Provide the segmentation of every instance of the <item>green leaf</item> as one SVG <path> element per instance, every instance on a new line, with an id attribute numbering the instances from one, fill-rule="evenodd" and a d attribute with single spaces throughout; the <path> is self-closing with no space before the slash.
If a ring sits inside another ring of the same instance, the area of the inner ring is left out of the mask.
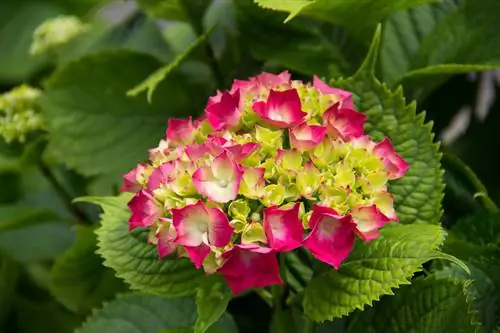
<path id="1" fill-rule="evenodd" d="M 500 212 L 495 213 L 485 212 L 482 212 L 466 217 L 461 220 L 451 229 L 450 234 L 458 238 L 475 245 L 481 245 L 485 246 L 490 245 L 500 248 Z"/>
<path id="2" fill-rule="evenodd" d="M 122 281 L 114 277 L 114 271 L 102 266 L 102 259 L 95 252 L 97 248 L 97 242 L 93 227 L 78 227 L 76 233 L 77 234 L 75 243 L 61 256 L 56 260 L 51 271 L 51 275 L 50 290 L 57 300 L 73 312 L 82 313 L 86 313 L 95 307 L 99 306 L 103 301 L 111 298 L 117 293 L 126 289 Z"/>
<path id="3" fill-rule="evenodd" d="M 197 290 L 196 301 L 198 317 L 194 329 L 194 333 L 204 333 L 225 313 L 227 306 L 232 297 L 232 294 L 221 275 L 216 274 L 206 278 Z"/>
<path id="4" fill-rule="evenodd" d="M 15 291 L 18 275 L 18 268 L 14 261 L 5 253 L 0 249 L 0 327 L 2 327 L 4 322 L 8 316 Z"/>
<path id="5" fill-rule="evenodd" d="M 398 333 L 468 333 L 479 332 L 479 326 L 471 313 L 470 281 L 464 282 L 451 279 L 438 279 L 433 276 L 414 280 L 411 285 L 402 287 L 395 296 L 383 299 L 377 306 L 373 318 L 373 327 L 375 332 Z"/>
<path id="6" fill-rule="evenodd" d="M 92 202 L 101 206 L 104 212 L 101 216 L 101 227 L 97 230 L 99 254 L 104 258 L 104 265 L 115 270 L 117 276 L 124 279 L 134 289 L 170 297 L 191 295 L 196 292 L 196 288 L 205 276 L 201 271 L 195 269 L 191 262 L 186 259 L 168 258 L 160 260 L 155 246 L 147 243 L 148 230 L 137 230 L 132 232 L 128 231 L 128 220 L 131 215 L 126 205 L 131 196 L 125 194 L 118 197 L 86 198 L 80 198 L 79 201 Z"/>
<path id="7" fill-rule="evenodd" d="M 421 85 L 428 82 L 433 87 L 441 82 L 434 77 L 430 77 L 424 81 L 429 76 L 443 75 L 493 69 L 500 67 L 500 50 L 497 46 L 500 40 L 497 32 L 500 26 L 496 13 L 500 11 L 500 3 L 495 0 L 476 1 L 472 0 L 466 0 L 458 2 L 454 0 L 446 0 L 441 3 L 421 6 L 393 14 L 384 27 L 381 56 L 380 58 L 382 79 L 390 85 L 408 81 Z"/>
<path id="8" fill-rule="evenodd" d="M 186 21 L 192 23 L 197 34 L 201 34 L 200 28 L 203 15 L 212 2 L 211 0 L 139 0 L 138 2 L 141 7 L 152 16 L 156 18 L 171 20 Z"/>
<path id="9" fill-rule="evenodd" d="M 402 225 L 386 226 L 381 232 L 381 237 L 367 244 L 360 242 L 339 270 L 331 270 L 313 278 L 306 288 L 303 303 L 305 313 L 312 319 L 316 321 L 330 320 L 344 316 L 357 309 L 362 310 L 366 305 L 370 305 L 384 295 L 392 295 L 392 289 L 407 283 L 413 274 L 421 270 L 421 265 L 437 255 L 437 251 L 443 241 L 443 230 L 438 226 L 427 224 L 415 224 L 411 225 Z"/>
<path id="10" fill-rule="evenodd" d="M 167 331 L 172 332 L 186 332 L 186 328 L 192 330 L 196 320 L 196 308 L 193 298 L 188 298 L 166 299 L 159 296 L 146 294 L 135 293 L 119 295 L 117 299 L 104 305 L 102 309 L 96 310 L 76 333 L 99 333 L 103 332 L 110 333 L 155 333 Z M 216 326 L 222 329 L 226 327 L 235 327 L 230 317 L 226 315 L 222 319 Z M 229 329 L 227 333 L 233 333 L 235 329 Z M 225 326 L 229 322 L 233 326 Z"/>
<path id="11" fill-rule="evenodd" d="M 425 113 L 416 114 L 416 103 L 406 104 L 401 87 L 392 91 L 374 77 L 374 71 L 380 38 L 380 26 L 376 33 L 368 55 L 358 72 L 351 78 L 330 81 L 332 85 L 352 91 L 360 98 L 359 110 L 368 116 L 365 128 L 367 132 L 373 139 L 380 140 L 385 136 L 389 137 L 397 152 L 411 165 L 404 177 L 391 183 L 389 189 L 394 196 L 396 210 L 402 223 L 412 223 L 416 222 L 439 223 L 442 213 L 441 205 L 444 186 L 442 179 L 443 171 L 440 166 L 441 154 L 438 149 L 439 145 L 433 142 L 432 123 L 425 124 Z"/>
<path id="12" fill-rule="evenodd" d="M 343 0 L 302 0 L 298 1 L 276 0 L 255 0 L 261 7 L 290 13 L 285 22 L 289 21 L 297 15 L 305 15 L 330 22 L 347 28 L 354 34 L 361 38 L 368 37 L 377 23 L 384 19 L 391 13 L 410 7 L 422 4 L 439 1 L 437 0 L 380 0 L 376 1 L 368 0 L 347 1 Z"/>
<path id="13" fill-rule="evenodd" d="M 251 0 L 239 0 L 234 2 L 239 27 L 245 47 L 248 47 L 257 59 L 265 61 L 273 61 L 286 68 L 292 69 L 308 75 L 332 73 L 332 75 L 339 75 L 350 70 L 349 64 L 336 45 L 333 44 L 321 30 L 319 25 L 309 21 L 301 19 L 284 25 L 282 22 L 284 18 L 282 14 L 264 10 L 253 4 Z"/>
<path id="14" fill-rule="evenodd" d="M 7 206 L 0 206 L 0 232 L 21 228 L 42 223 L 49 221 L 53 221 L 59 217 L 54 211 L 46 208 L 15 205 L 9 205 Z"/>
<path id="15" fill-rule="evenodd" d="M 151 103 L 153 94 L 157 87 L 174 69 L 178 67 L 194 52 L 201 46 L 205 44 L 212 30 L 211 29 L 198 38 L 182 53 L 177 56 L 172 62 L 167 65 L 160 68 L 150 75 L 143 81 L 127 92 L 127 96 L 136 96 L 145 91 L 147 91 L 147 99 L 149 103 Z"/>
<path id="16" fill-rule="evenodd" d="M 124 50 L 89 55 L 79 60 L 71 62 L 56 71 L 50 80 L 46 91 L 41 99 L 42 108 L 47 121 L 47 128 L 50 134 L 49 150 L 58 158 L 72 168 L 85 175 L 107 174 L 117 180 L 119 176 L 147 157 L 147 150 L 156 145 L 163 136 L 167 117 L 183 115 L 188 110 L 201 110 L 205 102 L 192 96 L 205 96 L 204 92 L 191 85 L 178 73 L 170 73 L 169 78 L 161 83 L 157 88 L 159 92 L 151 105 L 141 98 L 126 97 L 127 90 L 159 67 L 159 63 L 152 57 Z"/>

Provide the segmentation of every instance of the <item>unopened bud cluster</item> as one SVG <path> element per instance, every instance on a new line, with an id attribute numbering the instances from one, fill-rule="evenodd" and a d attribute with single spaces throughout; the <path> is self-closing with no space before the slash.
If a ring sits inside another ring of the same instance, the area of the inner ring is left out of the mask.
<path id="1" fill-rule="evenodd" d="M 398 220 L 386 182 L 402 177 L 409 166 L 395 151 L 388 138 L 376 143 L 364 134 L 365 115 L 356 111 L 351 92 L 331 87 L 315 76 L 312 84 L 292 80 L 288 71 L 277 75 L 263 73 L 246 81 L 235 80 L 230 90 L 218 93 L 209 99 L 203 117 L 199 119 L 169 119 L 165 140 L 151 150 L 149 163 L 141 164 L 125 175 L 122 190 L 136 193 L 129 204 L 131 214 L 129 228 L 146 227 L 152 230 L 150 240 L 157 244 L 160 256 L 175 255 L 188 257 L 196 267 L 204 269 L 207 274 L 222 273 L 235 295 L 247 289 L 282 283 L 276 254 L 304 247 L 317 259 L 337 268 L 351 252 L 356 236 L 367 242 L 379 236 L 379 229 L 389 222 Z"/>
<path id="2" fill-rule="evenodd" d="M 88 25 L 84 24 L 77 16 L 59 16 L 45 21 L 41 25 L 36 28 L 33 34 L 33 41 L 30 48 L 30 55 L 41 55 L 52 51 L 67 43 L 71 40 L 88 30 Z"/>
<path id="3" fill-rule="evenodd" d="M 0 95 L 0 135 L 8 144 L 14 141 L 25 142 L 27 134 L 39 130 L 43 128 L 43 120 L 37 109 L 36 102 L 42 91 L 25 85 L 23 85 L 13 89 L 10 91 Z"/>

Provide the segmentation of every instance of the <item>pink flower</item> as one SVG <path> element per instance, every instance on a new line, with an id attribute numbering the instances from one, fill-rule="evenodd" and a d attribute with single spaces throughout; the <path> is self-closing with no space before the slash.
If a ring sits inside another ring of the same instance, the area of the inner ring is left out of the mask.
<path id="1" fill-rule="evenodd" d="M 242 144 L 224 145 L 223 148 L 231 154 L 236 161 L 240 161 L 252 154 L 255 150 L 257 150 L 260 146 L 258 143 L 250 142 Z"/>
<path id="2" fill-rule="evenodd" d="M 367 242 L 376 238 L 381 234 L 377 231 L 391 220 L 381 212 L 376 205 L 370 205 L 372 206 L 357 207 L 353 209 L 351 213 L 353 220 L 356 225 L 356 233 L 360 237 Z"/>
<path id="3" fill-rule="evenodd" d="M 329 108 L 324 114 L 323 118 L 329 133 L 332 137 L 336 138 L 340 137 L 346 140 L 363 136 L 364 134 L 364 124 L 366 120 L 366 115 L 363 114 L 352 109 L 345 108 L 341 108 L 338 103 Z"/>
<path id="4" fill-rule="evenodd" d="M 373 153 L 381 158 L 384 164 L 389 177 L 391 180 L 397 179 L 403 176 L 409 168 L 409 164 L 398 154 L 396 152 L 389 139 L 386 136 L 380 143 L 376 144 L 373 149 Z"/>
<path id="5" fill-rule="evenodd" d="M 143 186 L 142 187 L 141 181 L 144 177 L 144 171 L 147 166 L 146 164 L 138 164 L 136 167 L 123 176 L 123 184 L 120 189 L 120 192 L 137 192 L 141 190 Z"/>
<path id="6" fill-rule="evenodd" d="M 167 128 L 166 133 L 167 142 L 174 147 L 177 146 L 181 146 L 189 144 L 193 142 L 195 138 L 196 133 L 196 129 L 194 125 L 191 116 L 187 119 L 169 119 Z"/>
<path id="7" fill-rule="evenodd" d="M 242 244 L 240 245 L 234 245 L 234 247 L 222 255 L 226 260 L 222 267 L 217 271 L 225 277 L 225 278 L 234 295 L 236 295 L 250 288 L 261 288 L 277 284 L 282 284 L 283 282 L 279 274 L 279 267 L 275 251 L 269 248 L 263 247 L 253 244 Z"/>
<path id="8" fill-rule="evenodd" d="M 188 205 L 180 209 L 172 209 L 172 218 L 177 236 L 175 240 L 175 244 L 183 245 L 187 253 L 197 268 L 201 267 L 203 261 L 210 251 L 209 245 L 217 247 L 225 247 L 230 241 L 232 236 L 233 230 L 229 223 L 228 218 L 221 209 L 206 207 L 204 203 L 200 201 L 195 204 Z"/>
<path id="9" fill-rule="evenodd" d="M 233 93 L 225 92 L 220 96 L 220 101 L 216 102 L 211 101 L 205 110 L 206 117 L 212 127 L 217 131 L 223 129 L 228 129 L 238 127 L 242 113 L 239 107 L 240 103 L 240 92 L 241 91 L 237 90 Z"/>
<path id="10" fill-rule="evenodd" d="M 290 85 L 291 75 L 287 70 L 281 73 L 276 75 L 271 73 L 263 72 L 256 76 L 252 77 L 248 80 L 234 80 L 232 85 L 231 90 L 232 91 L 239 89 L 245 93 L 255 94 L 259 94 L 267 90 L 276 88 L 282 86 Z"/>
<path id="11" fill-rule="evenodd" d="M 149 193 L 144 190 L 141 190 L 134 196 L 128 204 L 128 206 L 132 214 L 129 220 L 129 230 L 132 230 L 138 227 L 148 227 L 154 224 L 162 215 L 162 210 L 159 206 L 155 199 Z"/>
<path id="12" fill-rule="evenodd" d="M 164 221 L 160 226 L 158 231 L 156 235 L 157 239 L 157 248 L 160 258 L 164 258 L 174 252 L 177 246 L 175 243 L 176 236 L 176 232 L 174 227 L 170 220 L 164 219 L 160 219 Z"/>
<path id="13" fill-rule="evenodd" d="M 318 145 L 324 138 L 326 134 L 327 128 L 323 126 L 315 125 L 308 125 L 307 123 L 303 123 L 295 127 L 289 129 L 289 134 L 291 146 L 298 149 L 302 151 L 310 149 Z"/>
<path id="14" fill-rule="evenodd" d="M 284 91 L 279 91 L 271 90 L 267 100 L 267 102 L 260 101 L 253 103 L 253 110 L 263 119 L 269 124 L 273 125 L 280 128 L 285 128 L 297 125 L 303 121 L 307 113 L 303 112 L 302 110 L 300 98 L 296 89 L 292 89 Z"/>
<path id="15" fill-rule="evenodd" d="M 228 152 L 224 152 L 213 160 L 211 165 L 202 167 L 196 170 L 192 176 L 194 185 L 198 192 L 213 201 L 221 203 L 225 203 L 236 198 L 238 193 L 243 173 L 242 168 L 229 157 Z"/>
<path id="16" fill-rule="evenodd" d="M 309 226 L 313 229 L 303 242 L 304 246 L 310 251 L 315 258 L 332 266 L 338 269 L 341 263 L 350 253 L 354 244 L 355 236 L 354 231 L 356 227 L 350 215 L 340 216 L 331 208 L 316 205 L 309 221 Z"/>
<path id="17" fill-rule="evenodd" d="M 170 180 L 170 176 L 171 176 L 175 168 L 173 162 L 166 162 L 154 169 L 150 176 L 148 180 L 147 187 L 148 191 L 152 192 L 154 190 L 158 188 L 163 184 L 167 184 Z"/>
<path id="18" fill-rule="evenodd" d="M 292 208 L 281 208 L 276 206 L 272 206 L 264 210 L 263 225 L 266 236 L 270 247 L 279 252 L 286 252 L 291 251 L 299 247 L 302 243 L 304 231 L 302 224 L 298 217 L 300 207 L 300 203 L 296 203 Z"/>
<path id="19" fill-rule="evenodd" d="M 313 78 L 313 86 L 318 89 L 321 93 L 326 94 L 331 94 L 336 95 L 340 97 L 341 107 L 351 109 L 356 109 L 353 101 L 353 97 L 351 92 L 336 88 L 330 86 L 324 82 L 315 75 Z"/>

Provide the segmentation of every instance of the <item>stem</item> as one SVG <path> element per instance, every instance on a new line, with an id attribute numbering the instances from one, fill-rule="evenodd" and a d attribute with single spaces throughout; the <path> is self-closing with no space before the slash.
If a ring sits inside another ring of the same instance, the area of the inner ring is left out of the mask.
<path id="1" fill-rule="evenodd" d="M 44 163 L 40 161 L 38 164 L 40 170 L 42 174 L 47 180 L 51 185 L 64 204 L 68 210 L 76 219 L 78 223 L 83 224 L 90 224 L 84 212 L 77 207 L 72 204 L 72 197 L 66 190 L 59 182 L 48 166 Z"/>
<path id="2" fill-rule="evenodd" d="M 254 289 L 257 294 L 271 307 L 273 306 L 273 297 L 271 293 L 265 289 L 261 288 L 256 288 Z"/>
<path id="3" fill-rule="evenodd" d="M 310 318 L 305 318 L 304 320 L 304 324 L 303 333 L 314 333 L 316 330 L 316 323 L 309 319 Z"/>
<path id="4" fill-rule="evenodd" d="M 215 54 L 210 44 L 210 40 L 207 38 L 206 44 L 205 47 L 205 53 L 208 59 L 208 63 L 216 81 L 218 87 L 220 88 L 224 88 L 225 83 L 224 76 L 222 72 L 215 56 Z"/>

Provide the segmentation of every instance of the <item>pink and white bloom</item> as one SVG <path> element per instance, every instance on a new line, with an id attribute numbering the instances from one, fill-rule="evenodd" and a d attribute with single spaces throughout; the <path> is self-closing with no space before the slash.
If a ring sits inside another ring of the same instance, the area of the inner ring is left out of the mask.
<path id="1" fill-rule="evenodd" d="M 123 183 L 120 188 L 120 192 L 133 192 L 135 193 L 141 190 L 143 186 L 142 182 L 144 181 L 144 172 L 147 166 L 146 164 L 138 164 L 136 167 L 123 176 Z"/>
<path id="2" fill-rule="evenodd" d="M 313 211 L 309 221 L 309 225 L 312 229 L 310 233 L 305 239 L 303 243 L 315 258 L 332 266 L 338 269 L 340 265 L 350 253 L 354 245 L 355 235 L 354 231 L 356 226 L 352 220 L 351 215 L 340 216 L 331 208 L 316 205 L 313 209 Z"/>
<path id="3" fill-rule="evenodd" d="M 317 89 L 324 94 L 330 94 L 340 96 L 341 108 L 356 109 L 353 101 L 353 97 L 351 92 L 347 91 L 337 88 L 332 87 L 327 84 L 318 77 L 314 75 L 313 80 L 313 86 Z"/>
<path id="4" fill-rule="evenodd" d="M 324 138 L 327 132 L 327 128 L 323 126 L 317 125 L 308 125 L 307 123 L 303 123 L 295 127 L 289 129 L 289 135 L 291 146 L 302 151 L 310 149 L 318 145 Z"/>
<path id="5" fill-rule="evenodd" d="M 326 125 L 329 133 L 332 137 L 347 140 L 359 137 L 364 135 L 364 124 L 366 120 L 366 115 L 363 114 L 352 109 L 345 108 L 341 108 L 338 103 L 328 108 L 323 116 L 324 122 Z"/>
<path id="6" fill-rule="evenodd" d="M 152 195 L 145 190 L 141 190 L 134 196 L 128 204 L 128 206 L 131 212 L 131 215 L 129 219 L 129 230 L 132 230 L 138 227 L 148 227 L 152 225 L 159 220 L 163 213 L 163 211 Z"/>
<path id="7" fill-rule="evenodd" d="M 352 210 L 351 214 L 353 220 L 356 225 L 356 234 L 365 241 L 367 242 L 376 238 L 380 236 L 379 229 L 381 228 L 391 220 L 382 213 L 376 205 L 372 205 L 370 206 L 356 207 Z"/>
<path id="8" fill-rule="evenodd" d="M 227 92 L 223 92 L 220 97 L 220 101 L 216 102 L 211 101 L 205 110 L 206 117 L 211 126 L 217 131 L 223 129 L 229 129 L 238 127 L 242 113 L 240 109 L 240 91 L 236 90 L 235 92 L 231 93 Z"/>
<path id="9" fill-rule="evenodd" d="M 175 168 L 173 162 L 166 162 L 154 169 L 150 176 L 148 180 L 147 187 L 148 191 L 152 192 L 154 190 L 158 188 L 162 185 L 170 182 L 170 178 L 172 175 Z"/>
<path id="10" fill-rule="evenodd" d="M 172 209 L 172 220 L 177 236 L 175 240 L 175 244 L 183 245 L 187 253 L 197 268 L 201 267 L 203 261 L 211 250 L 209 246 L 224 247 L 229 243 L 232 237 L 233 229 L 230 225 L 227 217 L 221 209 L 208 207 L 201 201 L 194 204 L 188 205 L 180 209 Z"/>
<path id="11" fill-rule="evenodd" d="M 263 72 L 256 76 L 252 77 L 248 80 L 234 80 L 232 85 L 231 90 L 232 91 L 239 89 L 245 93 L 254 94 L 259 94 L 264 92 L 267 90 L 289 85 L 291 81 L 291 75 L 287 70 L 281 73 L 276 75 L 271 73 Z"/>
<path id="12" fill-rule="evenodd" d="M 178 245 L 175 243 L 176 235 L 177 237 L 175 228 L 170 220 L 162 218 L 162 221 L 156 234 L 157 242 L 157 248 L 160 258 L 164 258 L 174 252 Z"/>
<path id="13" fill-rule="evenodd" d="M 230 250 L 222 255 L 225 260 L 223 266 L 217 271 L 223 275 L 234 295 L 239 294 L 244 291 L 251 288 L 263 288 L 271 285 L 282 284 L 283 282 L 279 274 L 279 267 L 275 251 L 269 248 L 263 247 L 253 244 L 236 245 Z"/>
<path id="14" fill-rule="evenodd" d="M 243 173 L 243 169 L 231 159 L 228 152 L 224 152 L 216 157 L 210 165 L 201 167 L 195 171 L 192 177 L 195 188 L 201 194 L 209 198 L 209 200 L 221 203 L 225 203 L 236 198 L 240 187 Z"/>
<path id="15" fill-rule="evenodd" d="M 373 147 L 373 153 L 381 158 L 385 166 L 389 179 L 397 179 L 403 176 L 409 168 L 409 164 L 398 154 L 396 152 L 389 139 L 387 137 Z"/>
<path id="16" fill-rule="evenodd" d="M 168 144 L 173 147 L 182 146 L 193 143 L 196 135 L 196 128 L 194 125 L 191 116 L 187 119 L 169 119 L 167 128 L 166 132 L 166 136 Z"/>
<path id="17" fill-rule="evenodd" d="M 296 203 L 292 208 L 281 208 L 276 206 L 272 206 L 265 209 L 263 213 L 263 225 L 265 233 L 269 243 L 269 247 L 279 252 L 286 252 L 291 251 L 297 248 L 302 244 L 304 231 L 302 224 L 298 216 L 300 208 L 300 203 Z"/>
<path id="18" fill-rule="evenodd" d="M 268 124 L 281 128 L 288 128 L 300 124 L 308 113 L 303 112 L 300 99 L 296 89 L 290 89 L 285 91 L 279 91 L 271 90 L 266 102 L 262 101 L 255 102 L 253 105 L 253 110 Z"/>

